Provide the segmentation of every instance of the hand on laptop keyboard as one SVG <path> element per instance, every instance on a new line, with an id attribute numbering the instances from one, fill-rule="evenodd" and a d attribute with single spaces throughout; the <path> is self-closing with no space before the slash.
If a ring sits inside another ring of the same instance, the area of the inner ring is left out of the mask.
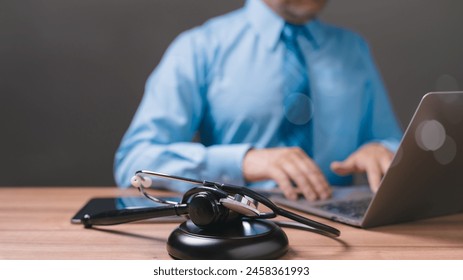
<path id="1" fill-rule="evenodd" d="M 328 183 L 317 164 L 301 149 L 297 147 L 284 148 L 252 149 L 248 151 L 243 160 L 243 174 L 246 180 L 251 182 L 270 179 L 275 181 L 284 194 L 286 198 L 293 200 L 297 200 L 299 192 L 308 200 L 312 201 L 320 199 L 328 199 L 331 195 L 331 189 Z"/>
<path id="2" fill-rule="evenodd" d="M 380 143 L 371 143 L 362 146 L 355 152 L 350 155 L 347 159 L 341 162 L 332 162 L 331 169 L 336 173 L 340 175 L 347 175 L 353 173 L 361 173 L 366 172 L 369 184 L 373 192 L 377 191 L 379 187 L 382 176 L 385 174 L 393 158 L 393 153 Z"/>

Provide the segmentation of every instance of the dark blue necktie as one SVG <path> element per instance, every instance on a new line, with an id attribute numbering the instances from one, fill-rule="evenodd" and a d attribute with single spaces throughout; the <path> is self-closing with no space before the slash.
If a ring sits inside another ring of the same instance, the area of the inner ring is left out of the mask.
<path id="1" fill-rule="evenodd" d="M 283 138 L 288 146 L 300 146 L 309 156 L 313 156 L 312 145 L 313 147 L 312 130 L 312 121 L 313 105 L 310 97 L 309 88 L 308 73 L 306 63 L 298 41 L 299 40 L 307 40 L 305 33 L 304 27 L 290 24 L 285 24 L 281 37 L 286 48 L 283 66 L 284 67 L 285 83 L 284 91 L 285 97 L 284 101 L 285 117 L 282 127 Z"/>

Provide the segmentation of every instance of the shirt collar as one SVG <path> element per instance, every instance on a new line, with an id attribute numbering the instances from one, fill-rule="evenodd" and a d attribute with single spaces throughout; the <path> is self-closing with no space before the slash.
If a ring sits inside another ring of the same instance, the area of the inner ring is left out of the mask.
<path id="1" fill-rule="evenodd" d="M 321 46 L 325 37 L 325 35 L 322 23 L 316 18 L 315 18 L 305 24 L 305 28 L 306 28 L 309 40 L 314 48 L 317 49 Z"/>
<path id="2" fill-rule="evenodd" d="M 267 47 L 273 50 L 279 42 L 282 30 L 286 22 L 261 0 L 247 0 L 245 6 L 247 17 L 250 23 Z M 304 24 L 305 29 L 307 32 L 308 38 L 314 48 L 318 48 L 322 42 L 324 37 L 322 25 L 318 19 L 314 19 Z"/>

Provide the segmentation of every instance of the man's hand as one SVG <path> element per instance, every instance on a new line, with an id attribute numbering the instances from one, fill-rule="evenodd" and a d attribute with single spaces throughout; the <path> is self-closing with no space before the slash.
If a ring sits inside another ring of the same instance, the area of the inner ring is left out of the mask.
<path id="1" fill-rule="evenodd" d="M 361 146 L 357 151 L 353 153 L 345 160 L 341 162 L 332 162 L 331 169 L 336 173 L 340 175 L 347 175 L 353 173 L 359 173 L 366 172 L 369 184 L 373 192 L 377 191 L 379 187 L 381 179 L 387 170 L 393 158 L 393 153 L 379 143 L 372 143 Z"/>
<path id="2" fill-rule="evenodd" d="M 293 147 L 291 148 L 281 148 L 253 149 L 247 152 L 243 161 L 243 174 L 245 179 L 250 182 L 272 179 L 276 182 L 287 198 L 294 200 L 298 198 L 298 193 L 302 193 L 306 199 L 313 201 L 319 199 L 325 199 L 331 196 L 331 190 L 326 180 L 321 171 L 312 159 L 311 160 L 302 149 Z"/>

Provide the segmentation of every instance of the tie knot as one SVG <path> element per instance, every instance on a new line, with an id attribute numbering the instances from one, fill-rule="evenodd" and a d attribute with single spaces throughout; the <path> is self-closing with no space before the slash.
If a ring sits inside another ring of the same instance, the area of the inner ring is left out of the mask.
<path id="1" fill-rule="evenodd" d="M 302 29 L 305 28 L 301 25 L 297 25 L 286 23 L 283 29 L 282 34 L 282 38 L 285 42 L 290 43 L 296 43 L 297 37 L 298 35 L 303 34 L 304 30 Z"/>
<path id="2" fill-rule="evenodd" d="M 298 25 L 290 24 L 286 23 L 282 31 L 281 37 L 283 42 L 286 47 L 288 55 L 292 55 L 295 56 L 298 61 L 302 63 L 305 59 L 301 49 L 299 45 L 298 38 L 298 36 L 303 35 L 304 35 L 304 28 L 302 25 Z"/>

